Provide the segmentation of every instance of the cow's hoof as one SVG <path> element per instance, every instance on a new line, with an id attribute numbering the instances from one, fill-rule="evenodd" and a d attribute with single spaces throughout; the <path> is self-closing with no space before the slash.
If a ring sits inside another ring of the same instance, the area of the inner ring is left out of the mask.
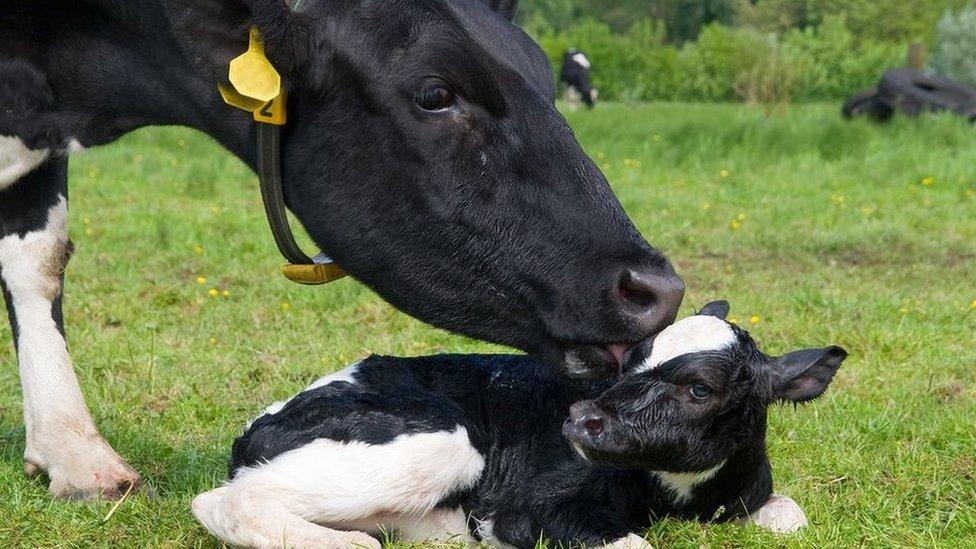
<path id="1" fill-rule="evenodd" d="M 790 533 L 807 526 L 808 522 L 804 512 L 795 501 L 786 496 L 778 494 L 772 494 L 765 504 L 749 516 L 747 521 L 774 532 L 779 533 Z"/>
<path id="2" fill-rule="evenodd" d="M 25 458 L 24 472 L 29 476 L 35 476 L 43 472 L 49 479 L 49 493 L 54 497 L 60 499 L 116 499 L 143 489 L 143 483 L 138 473 L 130 466 L 100 437 L 84 439 L 84 443 L 66 443 L 56 451 L 48 452 L 46 456 L 30 450 Z"/>

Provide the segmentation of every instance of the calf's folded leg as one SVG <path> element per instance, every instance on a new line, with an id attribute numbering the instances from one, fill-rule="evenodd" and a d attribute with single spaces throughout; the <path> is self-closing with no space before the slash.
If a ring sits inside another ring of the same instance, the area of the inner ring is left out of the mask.
<path id="1" fill-rule="evenodd" d="M 445 540 L 467 535 L 461 511 L 437 508 L 440 501 L 476 483 L 484 466 L 483 457 L 473 448 L 464 429 L 459 427 L 452 431 L 403 434 L 384 444 L 369 444 L 357 441 L 343 442 L 322 438 L 284 453 L 257 465 L 238 469 L 227 485 L 198 496 L 192 503 L 193 514 L 214 535 L 230 545 L 261 548 L 282 547 L 350 547 L 357 544 L 379 548 L 379 543 L 361 530 L 377 532 L 384 528 L 398 530 L 403 537 Z"/>

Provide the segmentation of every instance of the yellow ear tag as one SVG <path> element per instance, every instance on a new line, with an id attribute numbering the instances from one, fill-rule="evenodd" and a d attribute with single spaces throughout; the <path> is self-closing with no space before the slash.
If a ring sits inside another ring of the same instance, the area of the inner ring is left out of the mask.
<path id="1" fill-rule="evenodd" d="M 316 285 L 328 283 L 345 277 L 348 274 L 335 263 L 325 263 L 323 264 L 291 264 L 285 265 L 282 269 L 282 273 L 285 277 L 294 282 L 307 285 Z"/>
<path id="2" fill-rule="evenodd" d="M 266 57 L 262 38 L 257 28 L 252 26 L 249 35 L 249 43 L 247 51 L 230 62 L 229 69 L 229 81 L 240 95 L 266 104 L 281 94 L 281 82 L 280 75 Z"/>

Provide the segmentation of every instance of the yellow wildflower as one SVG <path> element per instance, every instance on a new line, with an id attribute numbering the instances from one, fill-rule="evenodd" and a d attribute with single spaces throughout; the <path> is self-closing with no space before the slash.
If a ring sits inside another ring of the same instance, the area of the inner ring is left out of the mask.
<path id="1" fill-rule="evenodd" d="M 207 279 L 206 278 L 202 276 L 198 276 L 196 280 L 198 284 L 202 285 L 206 283 Z"/>
<path id="2" fill-rule="evenodd" d="M 215 288 L 211 288 L 208 292 L 208 295 L 211 297 L 216 297 L 219 295 L 219 291 Z"/>
<path id="3" fill-rule="evenodd" d="M 204 249 L 202 246 L 196 245 L 194 248 L 195 253 L 199 255 L 204 253 Z"/>
<path id="4" fill-rule="evenodd" d="M 740 229 L 741 227 L 741 222 L 737 220 L 733 220 L 729 225 L 730 229 L 734 231 Z"/>
<path id="5" fill-rule="evenodd" d="M 719 172 L 719 176 L 722 178 L 726 178 L 730 176 L 730 174 L 729 170 L 723 169 Z"/>
<path id="6" fill-rule="evenodd" d="M 290 303 L 286 301 L 281 303 L 281 307 L 282 311 L 286 311 L 290 310 L 292 306 L 291 305 Z"/>
<path id="7" fill-rule="evenodd" d="M 924 186 L 930 186 L 935 183 L 934 177 L 930 176 L 926 177 L 921 180 L 921 184 Z"/>
<path id="8" fill-rule="evenodd" d="M 760 316 L 756 315 L 752 315 L 749 320 L 750 324 L 754 325 L 758 324 L 761 320 Z"/>
<path id="9" fill-rule="evenodd" d="M 976 300 L 972 300 L 974 301 L 970 304 L 970 308 L 973 310 L 976 310 Z"/>
<path id="10" fill-rule="evenodd" d="M 229 290 L 223 290 L 221 293 L 222 296 L 225 297 L 225 298 L 230 296 L 231 294 Z"/>

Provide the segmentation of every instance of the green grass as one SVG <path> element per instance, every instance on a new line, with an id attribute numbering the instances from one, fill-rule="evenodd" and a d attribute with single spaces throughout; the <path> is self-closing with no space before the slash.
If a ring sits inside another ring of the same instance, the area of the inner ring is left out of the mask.
<path id="1" fill-rule="evenodd" d="M 625 207 L 645 236 L 672 257 L 689 286 L 684 312 L 712 298 L 729 298 L 735 315 L 770 352 L 837 342 L 852 352 L 826 397 L 808 406 L 773 410 L 769 438 L 777 490 L 798 499 L 813 523 L 809 530 L 780 539 L 751 528 L 663 521 L 648 532 L 655 546 L 976 546 L 976 169 L 976 130 L 952 117 L 898 119 L 886 126 L 840 121 L 836 106 L 801 106 L 771 120 L 743 106 L 657 104 L 637 107 L 610 105 L 569 115 L 581 142 L 603 167 Z M 247 419 L 270 401 L 288 396 L 310 380 L 372 352 L 413 355 L 446 351 L 487 351 L 495 348 L 428 328 L 400 314 L 351 279 L 316 289 L 289 284 L 277 274 L 280 260 L 264 221 L 254 176 L 205 137 L 178 129 L 153 129 L 72 160 L 71 234 L 78 247 L 69 269 L 66 316 L 70 345 L 84 391 L 101 431 L 155 488 L 156 498 L 129 498 L 106 523 L 102 521 L 112 504 L 51 502 L 42 482 L 22 475 L 23 429 L 13 347 L 0 345 L 0 538 L 4 546 L 211 547 L 216 545 L 188 514 L 189 500 L 223 480 L 230 442 Z M 208 297 L 210 288 L 230 291 L 229 297 Z M 9 340 L 9 327 L 1 326 L 0 339 Z"/>

